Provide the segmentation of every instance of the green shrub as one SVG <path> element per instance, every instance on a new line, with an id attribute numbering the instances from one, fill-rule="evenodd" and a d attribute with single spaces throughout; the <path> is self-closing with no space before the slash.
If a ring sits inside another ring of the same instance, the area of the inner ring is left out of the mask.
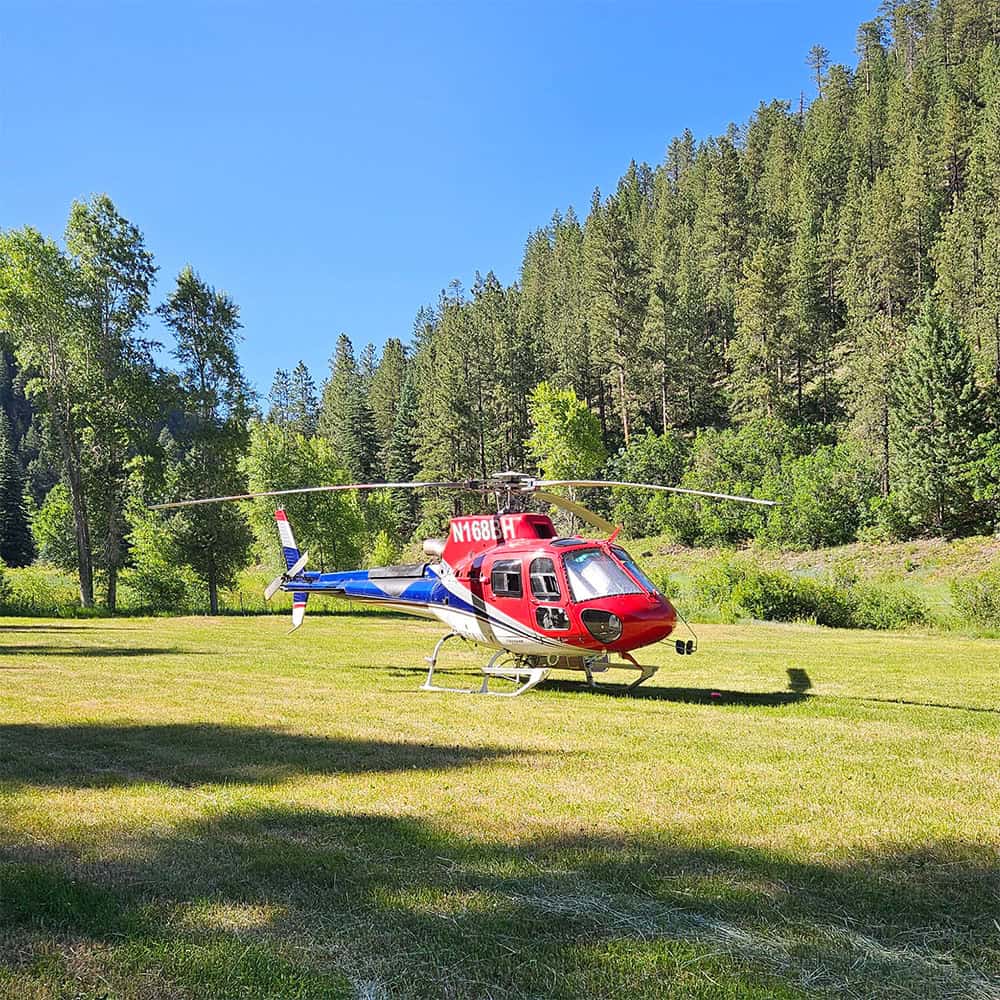
<path id="1" fill-rule="evenodd" d="M 683 477 L 690 447 L 678 432 L 669 431 L 659 436 L 649 429 L 644 435 L 634 437 L 627 449 L 623 448 L 605 465 L 605 477 L 611 480 L 675 486 Z M 611 519 L 633 537 L 660 533 L 664 527 L 664 509 L 668 499 L 667 494 L 617 487 L 611 493 Z"/>
<path id="2" fill-rule="evenodd" d="M 128 598 L 122 605 L 131 611 L 165 611 L 183 614 L 203 610 L 208 605 L 206 588 L 187 566 L 165 566 L 160 568 L 143 561 L 137 566 L 124 569 L 121 574 L 122 586 L 129 591 Z"/>
<path id="3" fill-rule="evenodd" d="M 79 592 L 75 582 L 71 577 L 55 568 L 37 564 L 7 572 L 6 577 L 9 583 L 9 591 L 3 602 L 11 613 L 30 615 L 37 614 L 63 616 L 74 616 L 79 608 Z"/>
<path id="4" fill-rule="evenodd" d="M 992 629 L 1000 629 L 1000 568 L 995 568 L 969 578 L 952 580 L 951 590 L 955 607 L 963 619 L 970 621 L 976 625 Z"/>
<path id="5" fill-rule="evenodd" d="M 809 451 L 809 443 L 799 430 L 773 418 L 758 418 L 747 422 L 736 429 L 704 430 L 697 435 L 692 447 L 690 466 L 679 484 L 686 488 L 746 496 L 764 496 L 765 481 L 769 482 L 780 476 L 783 466 Z M 668 533 L 682 543 L 706 545 L 737 543 L 761 535 L 768 516 L 768 508 L 729 501 L 703 500 L 693 497 L 674 497 L 664 505 L 660 520 Z"/>
<path id="6" fill-rule="evenodd" d="M 928 620 L 928 611 L 925 604 L 915 595 L 898 586 L 860 583 L 851 588 L 853 627 L 882 630 L 898 630 L 924 623 Z"/>
<path id="7" fill-rule="evenodd" d="M 366 559 L 366 564 L 370 566 L 385 566 L 395 564 L 400 557 L 401 547 L 396 538 L 388 530 L 382 530 L 376 535 L 371 551 Z"/>
<path id="8" fill-rule="evenodd" d="M 73 511 L 68 487 L 60 481 L 50 490 L 41 506 L 32 516 L 31 527 L 41 561 L 65 569 L 75 569 L 77 565 L 77 554 Z"/>
<path id="9" fill-rule="evenodd" d="M 761 489 L 765 495 L 780 500 L 781 504 L 770 509 L 766 525 L 757 538 L 777 547 L 799 549 L 808 549 L 845 544 L 854 540 L 861 522 L 861 517 L 875 491 L 876 479 L 873 463 L 854 445 L 841 444 L 834 446 L 822 446 L 812 453 L 785 462 L 779 472 L 766 478 Z"/>
<path id="10" fill-rule="evenodd" d="M 136 505 L 130 510 L 131 529 L 131 565 L 121 572 L 121 581 L 129 610 L 158 611 L 185 613 L 201 610 L 208 605 L 206 588 L 191 568 L 183 563 L 167 520 L 155 512 L 151 512 Z"/>
<path id="11" fill-rule="evenodd" d="M 927 616 L 926 608 L 918 598 L 902 589 L 849 580 L 820 581 L 801 578 L 780 570 L 762 570 L 746 559 L 731 559 L 714 564 L 695 577 L 693 592 L 696 602 L 703 607 L 717 608 L 724 621 L 735 621 L 741 618 L 776 621 L 810 621 L 830 627 L 880 629 L 900 629 L 924 622 Z"/>

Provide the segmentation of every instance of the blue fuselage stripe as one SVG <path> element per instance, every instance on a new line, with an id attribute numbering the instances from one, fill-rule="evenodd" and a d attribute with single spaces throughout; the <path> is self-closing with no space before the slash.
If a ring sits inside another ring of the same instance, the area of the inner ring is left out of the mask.
<path id="1" fill-rule="evenodd" d="M 395 606 L 410 605 L 426 609 L 440 607 L 465 613 L 495 627 L 519 634 L 524 638 L 559 645 L 557 641 L 538 634 L 525 626 L 500 622 L 492 617 L 487 602 L 477 598 L 475 605 L 446 588 L 434 572 L 428 566 L 423 577 L 417 578 L 395 594 L 379 586 L 380 579 L 372 580 L 367 570 L 360 570 L 328 573 L 304 572 L 285 585 L 284 589 L 294 588 L 304 593 L 327 593 L 336 597 L 376 603 L 381 602 Z"/>

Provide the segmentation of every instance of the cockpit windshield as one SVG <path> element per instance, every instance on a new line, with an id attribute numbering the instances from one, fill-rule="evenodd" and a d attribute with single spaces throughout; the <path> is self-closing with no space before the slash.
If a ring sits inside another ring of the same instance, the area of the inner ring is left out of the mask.
<path id="1" fill-rule="evenodd" d="M 633 558 L 623 549 L 617 546 L 612 549 L 615 554 L 622 562 L 630 573 L 645 587 L 652 593 L 656 593 L 657 589 L 650 579 L 646 576 L 638 566 Z"/>
<path id="2" fill-rule="evenodd" d="M 641 589 L 631 577 L 608 555 L 598 548 L 575 550 L 564 555 L 564 564 L 574 600 L 580 601 L 623 594 L 642 593 Z"/>

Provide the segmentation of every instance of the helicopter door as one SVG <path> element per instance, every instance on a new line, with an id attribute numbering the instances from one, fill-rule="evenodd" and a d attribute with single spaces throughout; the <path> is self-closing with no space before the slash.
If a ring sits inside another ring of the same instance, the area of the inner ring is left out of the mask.
<path id="1" fill-rule="evenodd" d="M 489 586 L 492 598 L 491 602 L 495 609 L 519 623 L 527 622 L 527 613 L 523 577 L 523 565 L 521 559 L 499 559 L 494 561 L 490 570 Z M 493 622 L 493 630 L 498 641 L 516 648 L 517 644 L 524 639 L 522 629 L 511 630 L 505 627 L 501 619 Z"/>
<path id="2" fill-rule="evenodd" d="M 570 629 L 569 617 L 563 605 L 563 595 L 554 561 L 548 557 L 536 557 L 529 565 L 530 602 L 532 613 L 532 624 L 546 632 L 563 632 Z"/>

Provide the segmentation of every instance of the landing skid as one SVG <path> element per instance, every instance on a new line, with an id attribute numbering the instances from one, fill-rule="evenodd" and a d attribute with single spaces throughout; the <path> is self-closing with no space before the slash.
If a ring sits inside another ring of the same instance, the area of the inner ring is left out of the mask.
<path id="1" fill-rule="evenodd" d="M 594 675 L 610 668 L 607 656 L 584 658 L 551 657 L 546 659 L 518 654 L 503 649 L 496 651 L 482 670 L 483 678 L 479 688 L 462 688 L 434 684 L 434 672 L 442 649 L 450 639 L 463 637 L 453 631 L 442 637 L 436 644 L 431 655 L 425 658 L 428 665 L 428 675 L 420 690 L 470 694 L 484 694 L 496 697 L 516 697 L 533 688 L 546 679 L 551 669 L 582 670 L 590 687 L 597 688 Z M 633 690 L 657 673 L 657 666 L 639 664 L 630 654 L 624 653 L 621 658 L 627 662 L 618 666 L 639 670 L 639 676 L 626 687 Z M 489 685 L 492 680 L 514 685 L 513 690 L 491 690 Z"/>
<path id="2" fill-rule="evenodd" d="M 452 631 L 437 642 L 431 655 L 426 658 L 429 666 L 427 677 L 420 690 L 472 694 L 485 694 L 497 697 L 515 697 L 538 685 L 549 674 L 549 668 L 538 664 L 534 660 L 499 649 L 483 668 L 483 680 L 479 688 L 461 688 L 438 685 L 434 683 L 433 677 L 438 658 L 443 647 L 451 638 L 463 638 Z M 515 684 L 514 690 L 505 691 L 489 690 L 490 679 L 504 681 Z"/>
<path id="3" fill-rule="evenodd" d="M 640 671 L 639 677 L 627 685 L 627 690 L 633 690 L 656 674 L 658 667 L 650 665 L 640 665 L 629 653 L 622 653 L 622 658 L 626 660 L 636 669 Z"/>

